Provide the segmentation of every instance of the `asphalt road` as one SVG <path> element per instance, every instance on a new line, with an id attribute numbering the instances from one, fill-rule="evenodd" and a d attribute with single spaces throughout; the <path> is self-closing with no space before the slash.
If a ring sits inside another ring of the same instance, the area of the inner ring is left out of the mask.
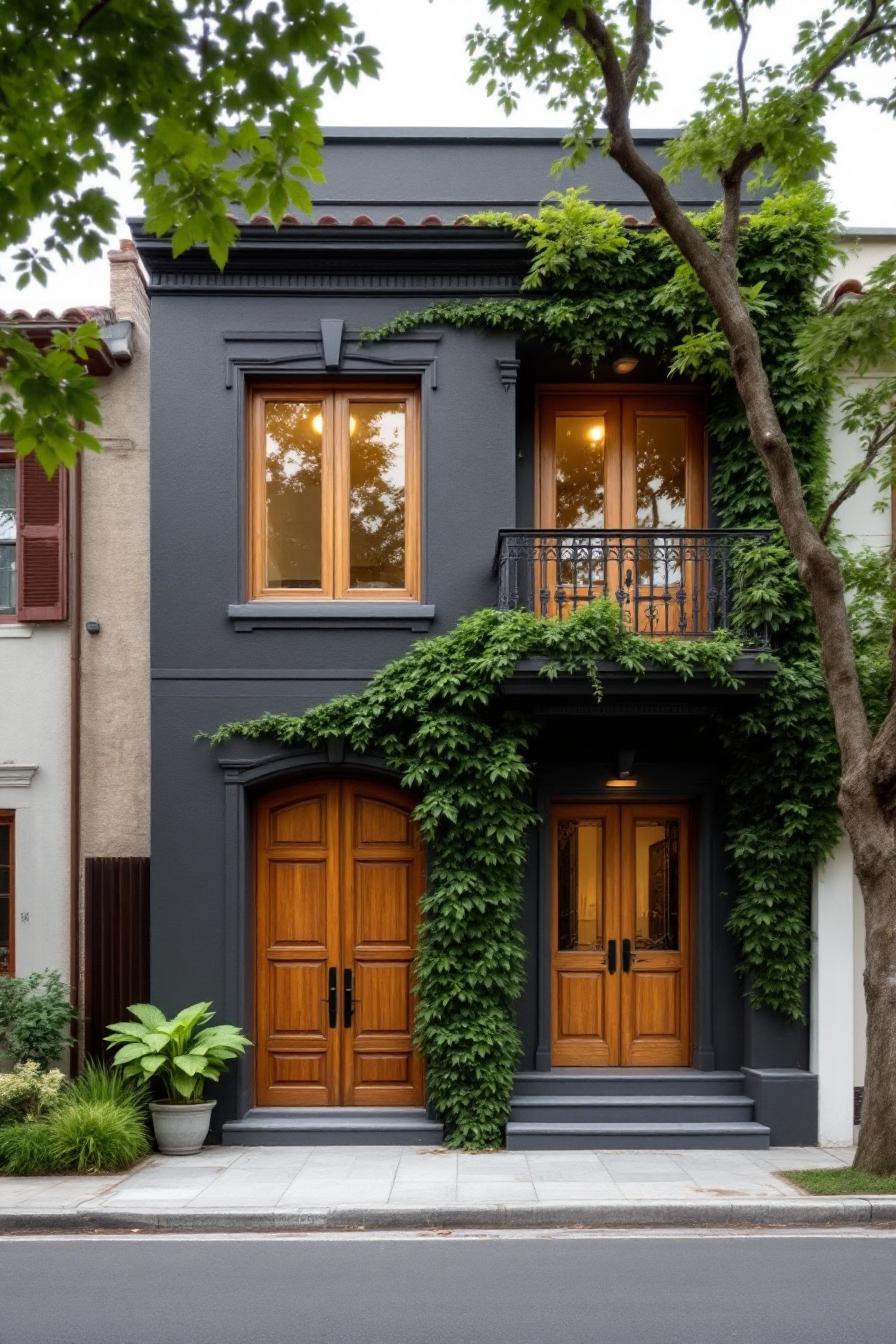
<path id="1" fill-rule="evenodd" d="M 661 1344 L 890 1344 L 896 1336 L 896 1237 L 884 1234 L 842 1235 L 457 1237 L 453 1236 L 218 1239 L 0 1239 L 0 1342 L 11 1344 L 333 1344 Z"/>

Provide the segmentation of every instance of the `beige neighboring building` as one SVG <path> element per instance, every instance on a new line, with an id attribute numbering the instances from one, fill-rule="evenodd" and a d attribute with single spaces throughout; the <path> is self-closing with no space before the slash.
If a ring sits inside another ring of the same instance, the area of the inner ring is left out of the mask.
<path id="1" fill-rule="evenodd" d="M 149 834 L 149 302 L 138 258 L 130 241 L 109 254 L 110 290 L 108 306 L 29 314 L 17 311 L 0 317 L 39 344 L 90 316 L 100 324 L 103 345 L 90 359 L 102 410 L 101 454 L 85 454 L 77 468 L 47 481 L 32 458 L 16 461 L 10 443 L 0 444 L 0 972 L 21 975 L 50 966 L 75 988 L 83 1019 L 80 1032 L 84 1048 L 97 1051 L 107 1012 L 145 986 Z"/>

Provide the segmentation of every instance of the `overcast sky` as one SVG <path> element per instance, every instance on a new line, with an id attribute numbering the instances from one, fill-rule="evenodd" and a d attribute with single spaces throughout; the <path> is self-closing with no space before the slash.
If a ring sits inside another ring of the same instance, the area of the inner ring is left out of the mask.
<path id="1" fill-rule="evenodd" d="M 383 69 L 380 78 L 326 97 L 322 124 L 337 126 L 554 126 L 565 129 L 564 116 L 549 111 L 539 96 L 525 96 L 515 117 L 509 122 L 480 86 L 470 87 L 466 81 L 468 66 L 464 38 L 473 26 L 488 19 L 486 0 L 349 0 L 350 8 L 381 55 Z M 835 198 L 851 227 L 896 227 L 896 122 L 869 108 L 846 106 L 833 115 L 828 129 L 839 150 L 830 178 Z M 656 13 L 674 29 L 655 65 L 664 89 L 657 103 L 637 110 L 636 124 L 642 127 L 676 127 L 694 110 L 702 83 L 714 71 L 731 66 L 734 36 L 709 30 L 701 11 L 682 0 L 657 0 Z M 8 281 L 0 285 L 0 307 L 55 308 L 108 300 L 105 261 L 88 264 L 77 263 L 57 272 L 46 289 L 36 285 L 19 292 Z M 824 0 L 780 0 L 773 11 L 757 10 L 751 47 L 755 57 L 787 60 L 796 19 L 823 8 Z M 123 162 L 121 179 L 113 186 L 121 207 L 121 223 L 113 238 L 126 235 L 124 218 L 141 212 Z M 887 87 L 879 71 L 862 71 L 862 87 L 878 93 Z"/>

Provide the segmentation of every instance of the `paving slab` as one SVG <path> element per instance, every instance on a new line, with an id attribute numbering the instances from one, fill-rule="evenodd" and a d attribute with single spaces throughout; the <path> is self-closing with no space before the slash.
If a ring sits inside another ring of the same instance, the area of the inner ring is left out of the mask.
<path id="1" fill-rule="evenodd" d="M 280 1230 L 368 1228 L 504 1227 L 799 1226 L 896 1223 L 896 1197 L 808 1197 L 776 1173 L 786 1169 L 841 1166 L 853 1161 L 851 1149 L 789 1148 L 755 1152 L 713 1150 L 637 1151 L 590 1150 L 471 1154 L 423 1147 L 319 1148 L 250 1148 L 210 1148 L 188 1158 L 150 1157 L 129 1173 L 92 1177 L 0 1178 L 0 1234 L 32 1229 L 65 1230 L 150 1228 L 160 1230 Z"/>

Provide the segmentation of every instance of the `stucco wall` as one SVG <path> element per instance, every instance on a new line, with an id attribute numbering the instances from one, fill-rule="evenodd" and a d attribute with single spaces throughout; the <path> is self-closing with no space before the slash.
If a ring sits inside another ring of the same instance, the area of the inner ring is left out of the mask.
<path id="1" fill-rule="evenodd" d="M 0 624 L 0 809 L 15 812 L 15 903 L 14 907 L 15 973 L 22 975 L 50 966 L 69 978 L 69 817 L 70 781 L 69 695 L 70 688 L 69 629 L 67 624 L 28 625 Z M 2 765 L 37 766 L 29 784 L 13 787 L 3 781 Z"/>
<path id="2" fill-rule="evenodd" d="M 81 537 L 81 613 L 83 622 L 98 621 L 100 634 L 81 633 L 81 848 L 84 857 L 144 856 L 149 851 L 149 308 L 135 253 L 122 251 L 111 255 L 111 301 L 118 318 L 134 321 L 133 357 L 101 385 L 103 453 L 85 455 L 82 466 Z"/>

